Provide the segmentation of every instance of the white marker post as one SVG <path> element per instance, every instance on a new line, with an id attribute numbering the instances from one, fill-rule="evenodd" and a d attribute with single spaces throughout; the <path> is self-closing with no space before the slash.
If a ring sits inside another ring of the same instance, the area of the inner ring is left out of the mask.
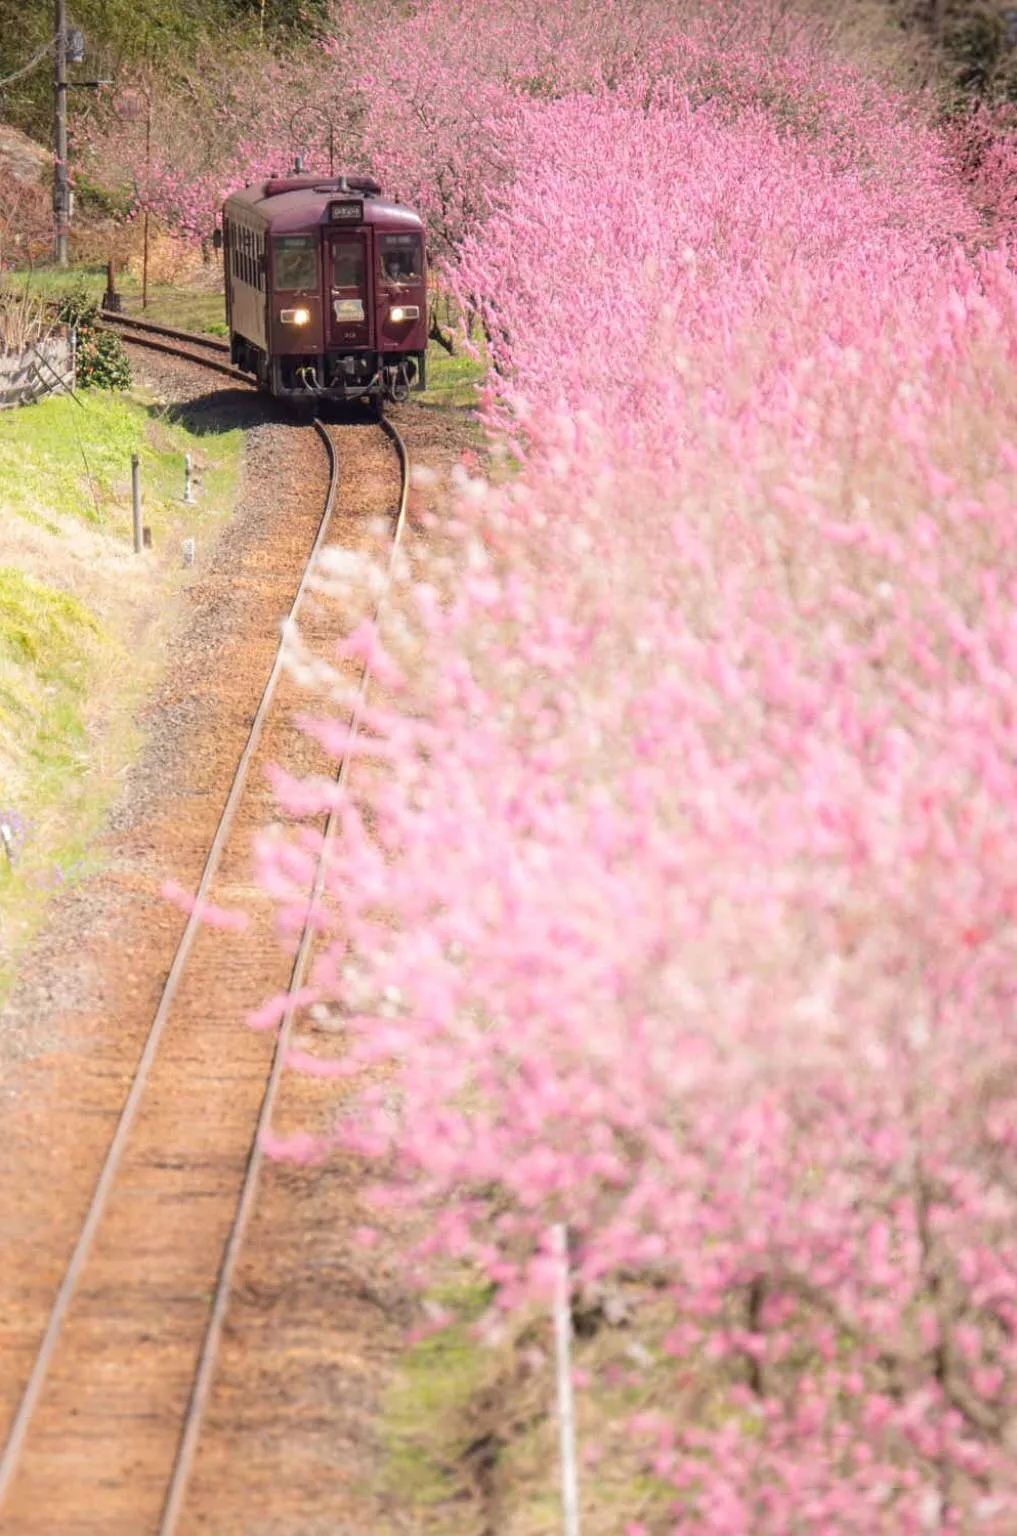
<path id="1" fill-rule="evenodd" d="M 195 504 L 195 498 L 193 494 L 192 483 L 192 459 L 189 453 L 185 455 L 184 463 L 185 473 L 183 502 L 187 505 L 191 505 Z"/>
<path id="2" fill-rule="evenodd" d="M 564 1522 L 564 1536 L 580 1536 L 577 1466 L 571 1362 L 571 1318 L 569 1262 L 567 1234 L 564 1225 L 557 1225 L 551 1230 L 552 1252 L 557 1260 L 554 1303 L 554 1320 L 556 1351 L 558 1409 L 560 1429 L 562 1498 Z"/>

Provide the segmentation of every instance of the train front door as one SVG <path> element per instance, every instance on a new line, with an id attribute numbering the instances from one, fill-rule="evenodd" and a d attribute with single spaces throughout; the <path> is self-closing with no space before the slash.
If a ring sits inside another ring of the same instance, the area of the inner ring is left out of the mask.
<path id="1" fill-rule="evenodd" d="M 330 348 L 339 350 L 372 349 L 373 319 L 370 292 L 369 236 L 366 230 L 344 230 L 329 233 L 328 244 L 330 291 Z"/>

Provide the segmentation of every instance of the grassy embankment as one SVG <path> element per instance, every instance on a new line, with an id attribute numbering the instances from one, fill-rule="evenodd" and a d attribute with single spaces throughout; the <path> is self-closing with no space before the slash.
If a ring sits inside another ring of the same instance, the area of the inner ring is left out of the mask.
<path id="1" fill-rule="evenodd" d="M 8 828 L 9 854 L 0 849 L 0 999 L 9 986 L 17 962 L 52 892 L 87 866 L 90 842 L 138 741 L 131 719 L 144 690 L 156 674 L 174 592 L 182 579 L 177 570 L 178 536 L 210 526 L 233 505 L 240 449 L 239 432 L 196 439 L 138 396 L 89 391 L 80 393 L 81 407 L 66 395 L 0 414 L 0 794 L 0 822 Z M 133 555 L 129 464 L 133 452 L 141 456 L 144 520 L 153 530 L 153 551 Z M 181 506 L 183 453 L 190 451 L 200 478 L 200 504 L 192 509 Z"/>
<path id="2" fill-rule="evenodd" d="M 224 303 L 221 288 L 190 284 L 155 282 L 149 284 L 148 303 L 143 315 L 152 322 L 219 336 L 226 334 Z M 37 269 L 19 278 L 46 299 L 56 299 L 68 292 L 83 289 L 96 300 L 101 300 L 106 288 L 106 267 L 98 264 L 67 269 Z M 125 312 L 141 316 L 141 284 L 137 278 L 127 272 L 116 277 L 117 291 L 123 296 Z"/>
<path id="3" fill-rule="evenodd" d="M 79 869 L 123 768 L 137 744 L 130 723 L 132 709 L 156 671 L 165 600 L 180 578 L 173 573 L 176 536 L 226 512 L 232 503 L 240 445 L 238 433 L 197 440 L 138 398 L 91 391 L 80 395 L 84 410 L 66 396 L 0 415 L 0 749 L 0 823 L 9 829 L 11 857 L 0 846 L 0 999 L 10 983 L 14 966 L 51 892 Z M 153 284 L 146 316 L 160 322 L 214 334 L 224 330 L 222 296 L 193 286 Z M 426 405 L 468 408 L 483 370 L 474 360 L 431 344 Z M 156 551 L 138 560 L 131 551 L 130 458 L 135 450 L 141 453 L 146 522 L 152 527 Z M 105 285 L 105 269 L 97 266 L 65 272 L 35 271 L 30 283 L 49 297 L 82 285 L 99 297 Z M 182 455 L 189 450 L 202 477 L 202 506 L 186 515 L 179 503 Z M 140 311 L 139 284 L 127 276 L 118 280 L 129 312 Z"/>
<path id="4" fill-rule="evenodd" d="M 429 346 L 427 358 L 427 388 L 419 398 L 422 402 L 452 409 L 469 407 L 474 404 L 476 389 L 485 372 L 484 366 L 462 352 L 451 355 L 432 341 Z"/>

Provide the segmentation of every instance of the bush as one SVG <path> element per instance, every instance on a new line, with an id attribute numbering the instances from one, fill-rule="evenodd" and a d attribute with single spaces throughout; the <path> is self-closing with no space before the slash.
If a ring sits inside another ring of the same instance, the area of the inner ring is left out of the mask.
<path id="1" fill-rule="evenodd" d="M 132 381 L 130 363 L 119 336 L 103 327 L 100 320 L 98 303 L 81 287 L 67 295 L 60 304 L 59 319 L 74 328 L 77 336 L 77 383 L 84 388 L 127 389 Z"/>

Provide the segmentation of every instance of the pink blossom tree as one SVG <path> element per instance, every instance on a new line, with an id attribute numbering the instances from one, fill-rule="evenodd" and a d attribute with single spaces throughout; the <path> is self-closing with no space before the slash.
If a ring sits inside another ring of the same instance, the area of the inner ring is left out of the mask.
<path id="1" fill-rule="evenodd" d="M 945 140 L 916 108 L 826 52 L 807 29 L 764 48 L 761 5 L 741 41 L 640 7 L 631 50 L 598 51 L 581 4 L 558 13 L 543 42 L 534 6 L 416 8 L 387 78 L 373 76 L 359 130 L 370 164 L 404 196 L 438 198 L 450 280 L 483 317 L 497 370 L 483 402 L 496 454 L 510 447 L 521 467 L 496 484 L 462 471 L 408 556 L 379 628 L 357 609 L 362 574 L 335 559 L 321 583 L 350 616 L 345 652 L 374 659 L 378 683 L 347 792 L 279 778 L 279 798 L 298 818 L 338 807 L 312 992 L 343 1021 L 341 1054 L 301 1047 L 289 1067 L 344 1082 L 333 1124 L 312 1128 L 319 1153 L 340 1145 L 378 1162 L 378 1201 L 434 1211 L 421 1259 L 452 1257 L 480 1269 L 507 1310 L 547 1294 L 550 1226 L 568 1224 L 579 1282 L 621 1277 L 670 1299 L 676 1380 L 704 1382 L 693 1412 L 635 1424 L 650 1466 L 675 1489 L 675 1529 L 708 1535 L 1013 1531 L 1017 1517 L 1012 1448 L 1017 1418 L 1017 1040 L 1013 1026 L 1017 768 L 1015 276 L 1008 247 L 971 250 L 984 229 Z M 288 929 L 302 921 L 319 833 L 261 841 L 258 874 Z M 467 78 L 438 44 L 466 13 L 479 29 Z M 308 726 L 338 757 L 350 743 L 341 717 Z M 440 164 L 464 173 L 441 203 Z"/>

